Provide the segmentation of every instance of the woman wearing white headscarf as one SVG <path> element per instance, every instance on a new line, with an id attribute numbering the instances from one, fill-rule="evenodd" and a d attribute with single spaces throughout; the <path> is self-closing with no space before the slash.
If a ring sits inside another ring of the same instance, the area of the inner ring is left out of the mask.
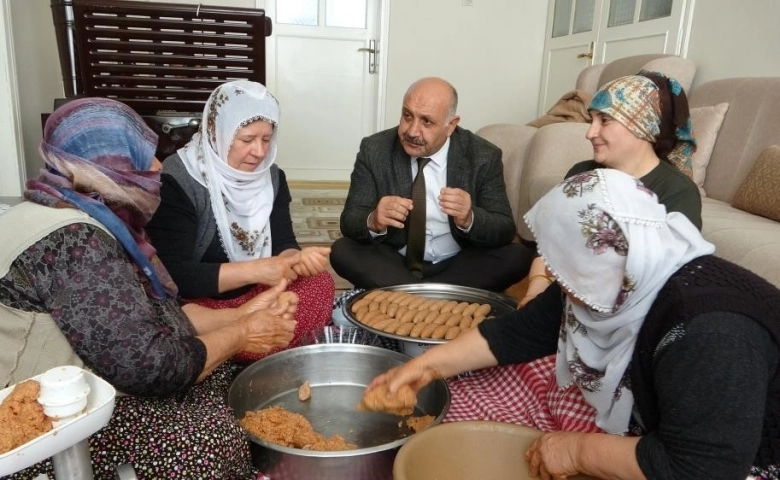
<path id="1" fill-rule="evenodd" d="M 525 217 L 555 283 L 521 310 L 489 320 L 376 379 L 369 388 L 388 382 L 392 393 L 405 383 L 417 390 L 433 379 L 476 370 L 473 374 L 451 381 L 452 405 L 445 420 L 484 419 L 518 423 L 548 431 L 527 452 L 530 474 L 547 479 L 582 473 L 602 478 L 706 479 L 744 479 L 749 474 L 778 479 L 780 428 L 780 349 L 780 290 L 751 272 L 712 255 L 714 248 L 682 213 L 666 211 L 653 192 L 631 176 L 613 169 L 598 169 L 571 177 L 545 195 Z"/>
<path id="2" fill-rule="evenodd" d="M 290 282 L 288 290 L 297 293 L 300 299 L 295 336 L 289 346 L 296 346 L 307 331 L 326 325 L 330 320 L 335 289 L 333 278 L 326 270 L 330 249 L 326 247 L 299 247 L 293 231 L 289 208 L 291 197 L 284 172 L 275 165 L 280 112 L 278 101 L 262 84 L 245 80 L 237 80 L 220 85 L 213 91 L 204 108 L 201 127 L 186 146 L 164 161 L 162 179 L 162 202 L 148 226 L 148 231 L 160 257 L 178 286 L 182 297 L 209 308 L 235 308 L 265 289 L 285 281 Z M 236 358 L 241 361 L 253 361 L 265 355 L 245 353 Z"/>

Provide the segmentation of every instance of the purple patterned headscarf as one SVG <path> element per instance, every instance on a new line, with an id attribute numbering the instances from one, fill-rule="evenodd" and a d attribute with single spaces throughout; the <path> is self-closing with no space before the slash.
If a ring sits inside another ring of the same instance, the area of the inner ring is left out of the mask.
<path id="1" fill-rule="evenodd" d="M 176 295 L 176 288 L 167 271 L 157 257 L 145 231 L 145 226 L 160 203 L 160 173 L 149 170 L 154 159 L 157 136 L 132 109 L 122 103 L 106 98 L 83 98 L 70 101 L 56 110 L 47 120 L 40 149 L 45 165 L 38 178 L 28 181 L 24 197 L 36 203 L 59 208 L 76 207 L 101 222 L 118 240 L 151 283 L 151 294 L 157 298 Z"/>

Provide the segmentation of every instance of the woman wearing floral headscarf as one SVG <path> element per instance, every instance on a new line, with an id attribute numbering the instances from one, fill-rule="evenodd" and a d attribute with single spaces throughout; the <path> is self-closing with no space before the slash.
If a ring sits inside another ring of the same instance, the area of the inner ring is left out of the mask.
<path id="1" fill-rule="evenodd" d="M 546 480 L 582 473 L 601 478 L 700 479 L 744 479 L 750 474 L 773 479 L 780 478 L 780 316 L 780 290 L 751 272 L 712 255 L 714 249 L 686 217 L 659 204 L 656 195 L 631 176 L 613 169 L 598 169 L 571 177 L 542 197 L 525 217 L 555 283 L 521 310 L 489 320 L 374 380 L 369 388 L 388 382 L 391 393 L 406 384 L 417 390 L 434 378 L 450 377 L 469 370 L 472 374 L 449 382 L 453 400 L 446 421 L 480 418 L 517 423 L 547 431 L 526 452 L 530 473 Z"/>
<path id="2" fill-rule="evenodd" d="M 658 196 L 659 200 L 668 210 L 683 213 L 701 230 L 701 194 L 692 179 L 692 155 L 696 147 L 686 94 L 678 82 L 659 73 L 643 71 L 636 75 L 621 77 L 606 84 L 595 94 L 588 108 L 592 121 L 585 137 L 593 144 L 594 159 L 576 164 L 566 173 L 565 178 L 597 168 L 613 168 L 629 174 L 640 180 Z M 538 256 L 534 261 L 528 275 L 529 282 L 526 294 L 520 303 L 521 307 L 542 291 L 552 282 Z"/>
<path id="3" fill-rule="evenodd" d="M 46 122 L 41 149 L 46 165 L 37 179 L 29 181 L 24 196 L 26 200 L 0 216 L 0 364 L 0 386 L 17 383 L 59 365 L 76 365 L 88 368 L 120 390 L 110 422 L 89 440 L 95 479 L 114 479 L 119 464 L 131 464 L 139 478 L 250 478 L 253 474 L 248 442 L 225 402 L 233 368 L 225 360 L 242 351 L 264 352 L 289 342 L 295 327 L 296 295 L 283 292 L 283 286 L 259 296 L 239 309 L 216 312 L 193 304 L 179 307 L 176 287 L 148 240 L 144 227 L 159 203 L 160 164 L 154 156 L 157 137 L 127 105 L 101 97 L 72 100 L 56 110 Z M 33 478 L 43 471 L 52 476 L 52 463 L 47 461 L 18 473 L 14 478 Z"/>
<path id="4" fill-rule="evenodd" d="M 264 85 L 244 79 L 223 84 L 213 91 L 204 108 L 201 127 L 186 146 L 164 161 L 162 180 L 162 203 L 149 225 L 149 233 L 162 261 L 170 271 L 183 297 L 210 308 L 235 308 L 265 289 L 289 281 L 288 289 L 300 297 L 295 335 L 289 346 L 296 346 L 306 332 L 325 325 L 330 321 L 335 287 L 333 279 L 326 270 L 330 247 L 299 247 L 293 231 L 290 210 L 291 197 L 284 172 L 275 165 L 280 112 L 278 102 Z M 264 356 L 246 352 L 238 360 L 251 361 Z"/>

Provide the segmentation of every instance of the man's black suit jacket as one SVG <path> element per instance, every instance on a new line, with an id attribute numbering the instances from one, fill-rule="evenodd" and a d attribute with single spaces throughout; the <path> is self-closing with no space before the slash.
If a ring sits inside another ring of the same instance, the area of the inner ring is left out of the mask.
<path id="1" fill-rule="evenodd" d="M 463 248 L 470 245 L 488 248 L 493 248 L 509 244 L 515 238 L 516 228 L 506 193 L 501 158 L 501 150 L 496 146 L 467 130 L 457 127 L 451 136 L 447 162 L 447 186 L 466 190 L 471 196 L 474 218 L 472 228 L 466 233 L 457 228 L 451 216 L 449 220 L 452 235 Z M 377 133 L 362 140 L 351 177 L 351 182 L 345 206 L 340 219 L 340 226 L 343 236 L 365 243 L 372 241 L 367 225 L 367 218 L 383 196 L 393 195 L 410 198 L 412 189 L 411 158 L 401 147 L 397 127 Z M 379 236 L 374 240 L 384 242 L 400 250 L 407 242 L 407 228 L 401 229 L 389 227 L 387 235 Z"/>

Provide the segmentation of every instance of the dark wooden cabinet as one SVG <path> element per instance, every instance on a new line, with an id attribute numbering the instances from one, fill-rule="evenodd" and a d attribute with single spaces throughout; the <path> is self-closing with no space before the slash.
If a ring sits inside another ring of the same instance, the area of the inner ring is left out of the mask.
<path id="1" fill-rule="evenodd" d="M 183 145 L 197 129 L 205 102 L 214 88 L 228 80 L 245 79 L 265 83 L 265 38 L 273 32 L 271 22 L 263 10 L 231 7 L 115 0 L 50 0 L 57 37 L 66 96 L 95 96 L 112 98 L 125 103 L 137 111 L 160 136 L 157 155 L 161 160 Z"/>

